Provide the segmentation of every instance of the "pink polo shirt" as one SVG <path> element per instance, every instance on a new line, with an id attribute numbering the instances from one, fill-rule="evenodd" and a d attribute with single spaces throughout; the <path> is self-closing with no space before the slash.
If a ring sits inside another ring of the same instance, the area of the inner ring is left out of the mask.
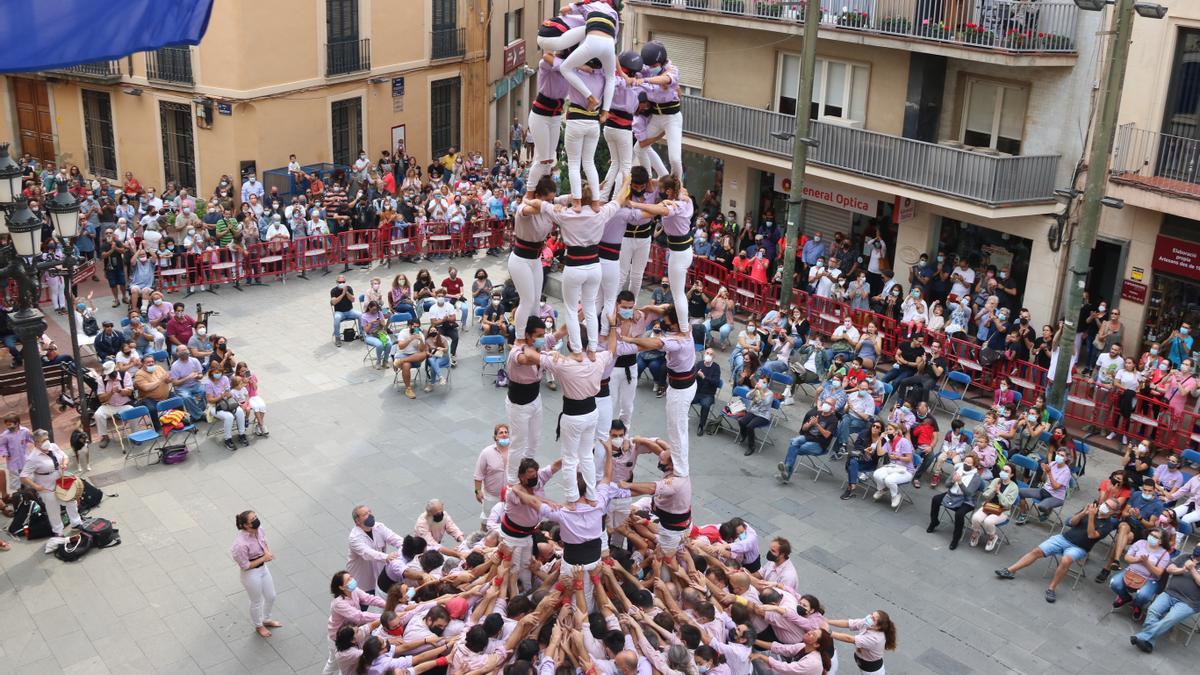
<path id="1" fill-rule="evenodd" d="M 681 477 L 672 475 L 655 482 L 655 489 L 653 502 L 656 508 L 668 513 L 681 514 L 689 512 L 692 499 L 692 488 L 689 477 Z"/>
<path id="2" fill-rule="evenodd" d="M 507 450 L 501 451 L 494 443 L 484 448 L 480 453 L 474 471 L 474 480 L 482 482 L 484 492 L 497 499 L 505 485 L 508 460 Z"/>

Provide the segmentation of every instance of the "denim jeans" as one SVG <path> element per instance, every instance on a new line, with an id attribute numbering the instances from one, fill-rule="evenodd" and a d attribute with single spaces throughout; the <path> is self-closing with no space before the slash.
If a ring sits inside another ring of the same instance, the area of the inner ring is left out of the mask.
<path id="1" fill-rule="evenodd" d="M 361 314 L 356 310 L 352 309 L 344 312 L 336 311 L 333 312 L 333 335 L 336 337 L 340 336 L 340 326 L 343 321 L 353 319 L 357 323 L 361 316 Z"/>
<path id="2" fill-rule="evenodd" d="M 1135 591 L 1127 588 L 1124 579 L 1124 572 L 1113 575 L 1110 579 L 1110 588 L 1116 596 L 1128 601 L 1132 598 L 1134 605 L 1144 608 L 1151 602 L 1155 595 L 1157 588 L 1157 580 L 1147 580 L 1143 586 Z"/>
<path id="3" fill-rule="evenodd" d="M 800 436 L 792 439 L 787 452 L 785 463 L 787 470 L 787 477 L 790 479 L 792 475 L 797 457 L 801 455 L 810 456 L 817 456 L 825 454 L 827 449 L 819 442 L 811 440 L 804 436 Z"/>
<path id="4" fill-rule="evenodd" d="M 374 348 L 376 353 L 376 361 L 383 364 L 391 340 L 385 337 L 382 341 L 374 335 L 368 335 L 363 338 L 366 344 Z"/>
<path id="5" fill-rule="evenodd" d="M 901 367 L 894 367 L 886 372 L 880 379 L 885 383 L 891 383 L 895 381 L 910 377 L 915 374 L 915 370 L 908 367 L 903 366 Z"/>
<path id="6" fill-rule="evenodd" d="M 659 356 L 646 357 L 643 353 L 639 353 L 636 358 L 637 366 L 637 370 L 639 377 L 643 370 L 649 369 L 653 380 L 657 386 L 665 386 L 666 382 L 666 372 L 665 357 Z"/>
<path id="7" fill-rule="evenodd" d="M 871 420 L 863 420 L 847 412 L 840 422 L 837 428 L 836 433 L 837 445 L 845 445 L 851 433 L 862 433 L 870 428 Z"/>
<path id="8" fill-rule="evenodd" d="M 15 335 L 9 335 L 3 337 L 3 344 L 8 348 L 13 359 L 13 367 L 21 367 L 23 363 L 21 352 L 21 348 Z"/>
<path id="9" fill-rule="evenodd" d="M 194 381 L 175 387 L 175 393 L 182 398 L 186 412 L 194 419 L 199 419 L 203 414 L 206 405 L 205 394 L 203 387 L 198 381 Z"/>
<path id="10" fill-rule="evenodd" d="M 450 362 L 448 356 L 442 356 L 440 357 L 428 357 L 427 362 L 433 374 L 433 378 L 435 381 L 441 378 L 443 373 L 449 369 Z"/>
<path id="11" fill-rule="evenodd" d="M 1158 595 L 1148 608 L 1142 631 L 1138 633 L 1136 637 L 1151 644 L 1160 636 L 1166 633 L 1172 628 L 1195 614 L 1189 605 L 1163 592 Z"/>
<path id="12" fill-rule="evenodd" d="M 718 328 L 717 331 L 721 344 L 728 344 L 730 334 L 733 326 L 727 322 Z M 705 320 L 703 323 L 706 337 L 710 336 L 713 331 L 711 327 L 711 320 Z"/>
<path id="13" fill-rule="evenodd" d="M 869 459 L 859 459 L 853 456 L 848 458 L 845 465 L 848 479 L 848 485 L 853 486 L 859 482 L 859 475 L 863 473 L 871 474 L 877 468 L 878 460 L 878 456 L 872 453 Z"/>

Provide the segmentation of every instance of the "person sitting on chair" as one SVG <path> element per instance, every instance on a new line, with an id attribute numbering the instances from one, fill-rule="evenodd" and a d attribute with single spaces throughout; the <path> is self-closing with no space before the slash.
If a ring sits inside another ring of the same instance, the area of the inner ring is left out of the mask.
<path id="1" fill-rule="evenodd" d="M 753 389 L 747 396 L 749 404 L 745 415 L 738 420 L 739 434 L 748 445 L 744 455 L 749 456 L 753 454 L 756 440 L 755 429 L 769 425 L 773 411 L 774 394 L 769 388 L 769 380 L 764 376 L 759 376 Z"/>
<path id="2" fill-rule="evenodd" d="M 819 404 L 807 413 L 800 428 L 801 434 L 791 440 L 785 461 L 777 465 L 780 480 L 785 483 L 789 482 L 794 470 L 794 465 L 798 456 L 819 456 L 828 452 L 835 436 L 838 425 L 838 420 L 835 414 L 835 400 L 831 397 L 819 399 Z"/>
<path id="3" fill-rule="evenodd" d="M 979 460 L 974 454 L 968 453 L 960 463 L 956 464 L 954 472 L 948 482 L 949 491 L 936 494 L 931 501 L 930 523 L 926 531 L 931 534 L 940 523 L 939 512 L 943 506 L 954 513 L 954 527 L 949 549 L 955 551 L 962 536 L 966 516 L 974 509 L 978 493 L 982 487 L 982 483 L 977 466 Z"/>
<path id="4" fill-rule="evenodd" d="M 390 358 L 394 370 L 400 373 L 405 387 L 405 395 L 411 399 L 415 398 L 415 393 L 412 387 L 412 371 L 414 367 L 420 367 L 425 361 L 428 355 L 424 341 L 421 336 L 420 327 L 420 319 L 414 317 L 409 321 L 408 326 L 400 331 L 396 336 L 391 348 Z M 432 390 L 432 381 L 426 383 L 425 389 L 426 393 Z"/>

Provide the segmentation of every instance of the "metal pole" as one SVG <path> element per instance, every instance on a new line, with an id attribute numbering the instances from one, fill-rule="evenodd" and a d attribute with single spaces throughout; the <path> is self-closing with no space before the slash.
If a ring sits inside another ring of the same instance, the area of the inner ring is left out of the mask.
<path id="1" fill-rule="evenodd" d="M 1082 295 L 1086 282 L 1102 209 L 1101 201 L 1105 192 L 1129 50 L 1134 14 L 1134 0 L 1118 0 L 1114 14 L 1115 30 L 1098 118 L 1090 150 L 1081 214 L 1072 238 L 1064 291 L 1065 295 L 1064 324 L 1058 345 L 1058 357 L 1048 398 L 1050 405 L 1064 411 L 1068 391 L 1067 382 L 1076 336 L 1081 327 L 1075 325 L 1082 305 Z"/>
<path id="2" fill-rule="evenodd" d="M 806 172 L 808 148 L 804 141 L 809 135 L 810 124 L 809 113 L 811 105 L 821 7 L 820 0 L 808 0 L 805 4 L 802 63 L 796 101 L 796 110 L 793 143 L 793 156 L 786 228 L 784 257 L 782 270 L 780 303 L 785 309 L 791 305 L 796 252 L 800 228 L 803 218 L 803 188 Z"/>
<path id="3" fill-rule="evenodd" d="M 52 441 L 54 436 L 50 408 L 49 395 L 44 377 L 43 366 L 37 343 L 38 338 L 46 330 L 47 325 L 40 310 L 33 308 L 23 308 L 11 316 L 15 336 L 21 341 L 21 350 L 26 379 L 26 395 L 29 408 L 30 424 L 33 429 L 44 429 L 49 433 Z"/>
<path id="4" fill-rule="evenodd" d="M 78 329 L 75 318 L 74 274 L 76 269 L 78 260 L 74 255 L 68 253 L 63 262 L 65 273 L 64 281 L 66 285 L 65 292 L 71 345 L 75 368 L 77 409 L 79 413 L 81 425 L 89 443 L 91 442 L 89 413 L 83 380 L 83 368 L 78 337 Z M 68 251 L 73 250 L 74 242 L 69 242 Z"/>

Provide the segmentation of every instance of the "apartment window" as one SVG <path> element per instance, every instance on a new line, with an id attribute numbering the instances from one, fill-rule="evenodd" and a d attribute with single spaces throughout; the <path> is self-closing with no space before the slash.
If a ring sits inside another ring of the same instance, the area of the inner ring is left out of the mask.
<path id="1" fill-rule="evenodd" d="M 430 108 L 431 148 L 433 157 L 438 157 L 446 153 L 449 147 L 459 145 L 460 131 L 460 101 L 461 79 L 456 77 L 434 81 L 431 85 Z"/>
<path id="2" fill-rule="evenodd" d="M 1004 153 L 1016 155 L 1020 153 L 1028 96 L 1027 88 L 1021 86 L 977 79 L 969 79 L 966 84 L 962 120 L 961 139 L 966 145 L 997 150 Z"/>
<path id="3" fill-rule="evenodd" d="M 864 65 L 818 57 L 815 64 L 813 94 L 810 109 L 810 118 L 819 120 L 824 117 L 830 117 L 865 122 L 865 112 L 869 82 L 869 67 Z M 776 106 L 780 113 L 795 115 L 801 64 L 800 55 L 781 53 L 777 70 L 778 76 Z"/>
<path id="4" fill-rule="evenodd" d="M 164 173 L 165 181 L 172 182 L 181 187 L 187 187 L 195 193 L 196 185 L 196 176 L 191 105 L 184 103 L 160 102 L 160 121 L 162 137 Z"/>
<path id="5" fill-rule="evenodd" d="M 82 97 L 88 165 L 90 174 L 116 179 L 117 171 L 110 93 L 84 89 L 81 93 Z"/>
<path id="6" fill-rule="evenodd" d="M 652 40 L 660 42 L 666 47 L 669 59 L 678 70 L 678 80 L 682 95 L 702 96 L 705 72 L 706 44 L 704 38 L 667 33 L 655 32 L 650 35 Z"/>
<path id="7" fill-rule="evenodd" d="M 524 13 L 523 8 L 519 8 L 511 12 L 506 13 L 505 20 L 505 26 L 504 45 L 508 45 L 512 42 L 523 38 L 523 32 L 522 28 L 524 20 Z"/>
<path id="8" fill-rule="evenodd" d="M 1196 30 L 1181 29 L 1176 49 L 1161 132 L 1191 139 L 1200 139 L 1200 126 L 1197 122 L 1200 117 L 1200 31 Z"/>
<path id="9" fill-rule="evenodd" d="M 434 30 L 453 28 L 457 27 L 456 12 L 456 4 L 457 0 L 432 0 L 431 28 Z"/>
<path id="10" fill-rule="evenodd" d="M 361 98 L 356 97 L 333 102 L 331 108 L 332 159 L 335 164 L 348 166 L 363 148 L 362 137 L 362 103 Z"/>
<path id="11" fill-rule="evenodd" d="M 326 0 L 327 18 L 327 41 L 331 43 L 357 40 L 359 36 L 359 5 L 358 0 Z"/>

